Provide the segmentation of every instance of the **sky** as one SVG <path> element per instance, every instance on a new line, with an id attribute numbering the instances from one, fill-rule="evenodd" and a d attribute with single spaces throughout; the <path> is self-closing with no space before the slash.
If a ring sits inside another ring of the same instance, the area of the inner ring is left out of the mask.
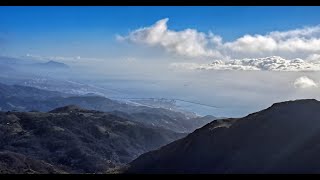
<path id="1" fill-rule="evenodd" d="M 169 18 L 170 20 L 168 23 L 171 29 L 179 31 L 188 28 L 194 28 L 201 32 L 206 32 L 211 31 L 221 36 L 226 40 L 233 40 L 247 34 L 264 34 L 275 30 L 280 31 L 304 27 L 317 25 L 320 18 L 319 7 L 244 7 L 186 7 L 169 7 L 115 7 L 94 7 L 96 6 L 86 7 L 77 6 L 73 7 L 44 7 L 38 6 L 32 7 L 0 7 L 0 37 L 10 46 L 2 53 L 23 55 L 29 53 L 56 56 L 92 56 L 105 57 L 110 56 L 111 52 L 106 53 L 110 48 L 114 47 L 116 34 L 123 34 L 127 33 L 131 30 L 151 25 L 160 19 Z"/>
<path id="2" fill-rule="evenodd" d="M 22 57 L 45 61 L 50 59 L 65 63 L 78 68 L 84 71 L 97 73 L 97 78 L 102 85 L 118 88 L 125 88 L 132 94 L 148 96 L 181 98 L 224 108 L 210 111 L 221 116 L 241 116 L 256 110 L 270 106 L 273 102 L 303 98 L 318 98 L 320 94 L 320 26 L 320 7 L 284 7 L 256 7 L 252 6 L 230 7 L 193 7 L 189 6 L 161 7 L 93 7 L 71 7 L 32 7 L 0 7 L 0 55 L 5 56 Z M 126 80 L 127 81 L 109 81 L 110 78 Z"/>

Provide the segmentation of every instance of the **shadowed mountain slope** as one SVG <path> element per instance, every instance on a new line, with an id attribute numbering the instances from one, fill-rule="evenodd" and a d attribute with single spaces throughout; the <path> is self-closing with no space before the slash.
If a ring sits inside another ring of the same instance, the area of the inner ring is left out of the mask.
<path id="1" fill-rule="evenodd" d="M 149 152 L 142 155 L 132 162 L 125 173 L 320 173 L 320 145 L 319 141 L 320 137 L 320 102 L 312 99 L 276 103 L 266 109 L 238 119 L 227 119 L 214 121 L 188 135 L 189 136 L 171 143 L 158 150 Z"/>

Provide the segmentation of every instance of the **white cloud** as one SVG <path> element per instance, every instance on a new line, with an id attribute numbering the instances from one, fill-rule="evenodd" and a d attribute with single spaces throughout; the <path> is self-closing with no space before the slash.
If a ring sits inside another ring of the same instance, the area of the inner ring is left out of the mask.
<path id="1" fill-rule="evenodd" d="M 320 26 L 313 27 L 309 27 L 281 32 L 277 31 L 271 32 L 265 35 L 246 35 L 232 42 L 228 42 L 223 45 L 227 51 L 235 52 L 240 53 L 247 56 L 264 55 L 264 56 L 272 54 L 275 55 L 288 55 L 299 56 L 299 53 L 306 54 L 320 52 Z"/>
<path id="2" fill-rule="evenodd" d="M 281 56 L 287 58 L 304 58 L 304 59 L 312 54 L 320 54 L 320 26 L 308 27 L 286 31 L 276 31 L 268 33 L 264 35 L 259 34 L 251 35 L 248 34 L 229 42 L 223 42 L 222 37 L 209 33 L 200 32 L 194 29 L 187 29 L 179 31 L 169 30 L 167 24 L 169 18 L 165 18 L 156 22 L 154 25 L 138 29 L 131 32 L 126 36 L 117 36 L 118 41 L 119 40 L 127 41 L 139 44 L 143 44 L 151 46 L 159 46 L 170 52 L 185 56 L 198 58 L 199 57 L 210 57 L 224 59 L 228 57 L 235 58 L 254 58 L 272 56 Z"/>
<path id="3" fill-rule="evenodd" d="M 314 37 L 319 37 L 320 33 L 320 26 L 318 25 L 319 26 L 309 27 L 304 27 L 306 28 L 292 30 L 286 31 L 280 32 L 282 31 L 275 31 L 268 34 L 276 39 L 280 39 L 296 37 L 309 37 L 307 38 Z"/>
<path id="4" fill-rule="evenodd" d="M 228 42 L 223 45 L 224 50 L 227 51 L 250 54 L 254 54 L 256 53 L 260 55 L 270 52 L 275 51 L 277 47 L 277 43 L 273 38 L 260 35 L 250 36 L 252 35 L 246 35 L 242 37 L 233 42 Z"/>
<path id="5" fill-rule="evenodd" d="M 172 52 L 181 55 L 192 57 L 197 57 L 201 56 L 210 57 L 221 57 L 221 53 L 213 48 L 209 50 L 208 46 L 214 46 L 220 43 L 222 39 L 219 37 L 212 34 L 213 33 L 206 34 L 193 29 L 186 29 L 182 31 L 177 31 L 169 30 L 167 26 L 168 18 L 166 18 L 156 22 L 155 24 L 149 27 L 142 28 L 132 31 L 129 35 L 124 37 L 117 35 L 117 39 L 122 41 L 126 40 L 134 43 L 141 44 L 145 44 L 151 46 L 159 46 L 170 52 Z"/>
<path id="6" fill-rule="evenodd" d="M 169 66 L 175 68 L 194 70 L 247 70 L 270 71 L 320 71 L 320 64 L 318 64 L 303 60 L 298 58 L 290 60 L 285 59 L 278 56 L 270 56 L 272 57 L 260 58 L 251 58 L 227 60 L 216 60 L 209 64 L 187 63 L 173 63 Z"/>
<path id="7" fill-rule="evenodd" d="M 299 88 L 313 88 L 318 87 L 318 84 L 311 79 L 305 76 L 304 76 L 297 78 L 294 82 L 294 87 Z"/>

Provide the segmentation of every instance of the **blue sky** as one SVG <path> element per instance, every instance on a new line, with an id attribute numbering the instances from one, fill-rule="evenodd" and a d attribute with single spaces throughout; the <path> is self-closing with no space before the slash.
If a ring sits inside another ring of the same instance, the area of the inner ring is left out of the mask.
<path id="1" fill-rule="evenodd" d="M 192 28 L 202 32 L 206 32 L 211 31 L 223 37 L 224 40 L 233 40 L 247 34 L 264 34 L 268 32 L 276 30 L 283 31 L 290 29 L 300 28 L 306 26 L 314 26 L 319 24 L 320 14 L 320 7 L 43 7 L 40 6 L 36 7 L 0 7 L 0 35 L 2 46 L 1 53 L 13 55 L 23 55 L 27 53 L 34 53 L 46 55 L 74 56 L 78 55 L 103 57 L 114 54 L 121 50 L 122 46 L 115 42 L 115 34 L 127 34 L 128 32 L 141 27 L 149 26 L 161 19 L 169 17 L 170 21 L 168 23 L 171 29 L 179 31 L 188 28 Z M 105 52 L 109 50 L 110 54 Z"/>

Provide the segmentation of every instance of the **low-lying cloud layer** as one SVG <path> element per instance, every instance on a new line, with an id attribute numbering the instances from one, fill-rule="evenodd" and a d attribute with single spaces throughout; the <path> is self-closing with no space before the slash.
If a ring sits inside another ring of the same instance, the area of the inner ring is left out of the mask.
<path id="1" fill-rule="evenodd" d="M 270 56 L 272 57 L 260 58 L 253 58 L 251 59 L 247 58 L 243 59 L 225 60 L 216 60 L 209 64 L 189 63 L 172 63 L 170 66 L 173 68 L 185 69 L 194 70 L 251 70 L 274 71 L 320 71 L 320 63 L 308 61 L 303 60 L 298 58 L 290 60 L 285 59 L 277 56 Z"/>
<path id="2" fill-rule="evenodd" d="M 219 59 L 223 61 L 215 61 L 213 65 L 200 65 L 204 69 L 226 69 L 259 70 L 279 70 L 279 71 L 315 70 L 319 70 L 319 65 L 316 63 L 320 61 L 320 26 L 306 27 L 299 29 L 284 31 L 276 31 L 268 33 L 264 35 L 258 34 L 251 35 L 247 34 L 233 41 L 225 42 L 221 36 L 210 33 L 200 32 L 194 29 L 187 29 L 179 31 L 170 30 L 167 24 L 169 19 L 165 18 L 148 27 L 138 29 L 131 32 L 126 36 L 117 36 L 118 40 L 126 41 L 137 44 L 142 44 L 154 47 L 160 47 L 169 52 L 186 57 L 196 58 Z M 279 56 L 286 59 L 268 58 L 261 58 L 270 56 Z M 292 60 L 285 60 L 287 59 L 294 59 Z"/>
<path id="3" fill-rule="evenodd" d="M 27 54 L 27 55 L 20 57 L 17 58 L 22 58 L 31 59 L 37 61 L 47 62 L 50 61 L 55 61 L 64 63 L 68 64 L 79 65 L 83 64 L 84 65 L 97 64 L 105 62 L 105 59 L 99 58 L 86 57 L 74 56 L 75 57 L 70 56 L 66 57 L 67 56 L 45 56 L 41 55 Z"/>

